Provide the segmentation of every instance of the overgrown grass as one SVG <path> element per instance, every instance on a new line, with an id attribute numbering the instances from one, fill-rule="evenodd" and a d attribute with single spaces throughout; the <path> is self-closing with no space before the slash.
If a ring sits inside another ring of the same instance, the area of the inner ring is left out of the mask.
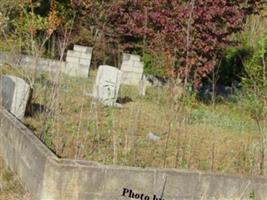
<path id="1" fill-rule="evenodd" d="M 209 124 L 213 124 L 213 126 L 227 130 L 231 132 L 235 132 L 238 134 L 246 133 L 251 132 L 249 133 L 254 132 L 257 128 L 255 124 L 247 114 L 247 113 L 242 110 L 238 109 L 238 105 L 234 105 L 233 103 L 227 103 L 223 104 L 217 105 L 215 110 L 211 109 L 209 106 L 201 105 L 196 109 L 193 110 L 192 113 L 191 117 L 192 123 Z"/>
<path id="2" fill-rule="evenodd" d="M 1 158 L 0 159 L 0 200 L 29 200 L 31 199 L 30 196 L 25 190 L 22 186 L 17 178 L 10 170 L 5 167 L 3 162 Z"/>
<path id="3" fill-rule="evenodd" d="M 145 97 L 139 96 L 136 87 L 122 86 L 119 97 L 128 97 L 132 100 L 126 103 L 123 108 L 112 108 L 104 106 L 84 94 L 91 92 L 96 73 L 93 71 L 88 79 L 72 78 L 61 75 L 57 77 L 44 73 L 39 74 L 34 91 L 32 104 L 36 105 L 31 110 L 32 115 L 25 118 L 25 124 L 29 126 L 59 157 L 92 160 L 107 164 L 113 164 L 143 167 L 154 167 L 181 168 L 199 170 L 206 170 L 251 175 L 259 175 L 260 148 L 259 147 L 260 139 L 253 122 L 249 117 L 245 110 L 236 103 L 221 103 L 214 108 L 191 99 L 176 101 L 168 94 L 168 88 L 149 88 Z M 151 132 L 161 137 L 159 141 L 148 140 L 147 135 Z M 2 70 L 2 74 L 14 73 L 13 69 Z M 26 74 L 30 76 L 31 72 L 16 74 Z"/>

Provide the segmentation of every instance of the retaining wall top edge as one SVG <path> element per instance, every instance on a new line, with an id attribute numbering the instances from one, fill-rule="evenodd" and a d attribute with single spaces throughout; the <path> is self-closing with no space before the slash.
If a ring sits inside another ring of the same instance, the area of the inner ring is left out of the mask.
<path id="1" fill-rule="evenodd" d="M 107 170 L 130 171 L 148 172 L 159 173 L 167 173 L 188 174 L 194 174 L 200 176 L 211 176 L 228 178 L 243 179 L 251 180 L 252 179 L 258 179 L 267 183 L 267 178 L 258 176 L 256 177 L 244 176 L 236 174 L 230 174 L 215 172 L 208 172 L 193 170 L 178 169 L 168 168 L 163 169 L 159 168 L 150 168 L 152 167 L 144 168 L 128 166 L 108 165 L 104 165 L 100 163 L 93 161 L 83 161 L 80 164 L 78 160 L 64 159 L 57 159 L 59 160 L 55 160 L 54 164 L 57 164 L 61 166 L 74 167 L 86 168 L 95 169 L 103 169 L 109 171 Z M 94 163 L 96 164 L 92 164 L 92 162 Z"/>
<path id="2" fill-rule="evenodd" d="M 9 112 L 4 108 L 0 105 L 0 113 L 13 124 L 13 126 L 18 128 L 23 135 L 29 140 L 31 140 L 33 144 L 37 149 L 41 151 L 41 153 L 45 154 L 48 159 L 53 159 L 58 160 L 59 158 L 41 142 L 33 132 L 29 129 L 18 119 Z"/>

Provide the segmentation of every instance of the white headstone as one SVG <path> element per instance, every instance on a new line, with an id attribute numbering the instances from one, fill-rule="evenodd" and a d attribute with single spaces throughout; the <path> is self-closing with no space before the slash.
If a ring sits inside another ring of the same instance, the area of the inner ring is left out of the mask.
<path id="1" fill-rule="evenodd" d="M 92 50 L 94 50 L 90 47 L 82 46 L 78 45 L 74 45 L 74 50 L 68 50 L 66 60 L 66 65 L 64 70 L 64 74 L 65 73 L 71 76 L 78 77 L 88 77 L 89 72 L 91 63 L 92 55 Z"/>
<path id="2" fill-rule="evenodd" d="M 101 65 L 98 70 L 95 83 L 93 90 L 93 97 L 97 99 L 103 103 L 104 104 L 110 106 L 115 106 L 118 95 L 120 85 L 121 77 L 122 74 L 120 70 L 114 67 L 106 65 Z"/>
<path id="3" fill-rule="evenodd" d="M 140 56 L 136 55 L 127 54 L 123 54 L 123 61 L 121 66 L 122 76 L 122 84 L 130 85 L 134 85 L 138 86 L 142 78 L 144 69 L 144 64 L 141 60 Z"/>
<path id="4" fill-rule="evenodd" d="M 22 119 L 24 116 L 29 96 L 30 92 L 30 87 L 23 79 L 13 76 L 1 76 L 0 79 L 0 101 L 1 105 L 13 114 L 19 119 Z"/>

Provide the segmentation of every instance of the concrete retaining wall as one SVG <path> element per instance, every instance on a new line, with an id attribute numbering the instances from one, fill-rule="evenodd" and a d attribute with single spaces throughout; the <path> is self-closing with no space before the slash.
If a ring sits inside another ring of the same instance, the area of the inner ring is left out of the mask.
<path id="1" fill-rule="evenodd" d="M 267 199 L 267 180 L 264 178 L 248 178 L 236 176 L 198 172 L 175 170 L 145 169 L 129 167 L 106 166 L 93 162 L 69 160 L 59 159 L 38 140 L 34 134 L 12 115 L 2 108 L 0 108 L 0 154 L 11 169 L 18 174 L 21 180 L 33 195 L 34 199 L 39 200 L 105 200 L 148 199 L 152 200 L 155 194 L 158 199 L 171 200 L 208 199 L 248 199 L 251 194 L 255 195 L 257 200 L 262 200 Z"/>

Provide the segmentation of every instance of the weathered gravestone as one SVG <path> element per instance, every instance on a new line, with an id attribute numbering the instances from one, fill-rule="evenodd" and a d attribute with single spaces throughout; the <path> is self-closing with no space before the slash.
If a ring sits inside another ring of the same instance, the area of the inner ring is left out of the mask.
<path id="1" fill-rule="evenodd" d="M 146 94 L 146 90 L 148 85 L 147 80 L 146 80 L 143 78 L 142 78 L 139 83 L 139 89 L 138 87 L 139 91 L 139 95 L 141 96 L 145 96 Z"/>
<path id="2" fill-rule="evenodd" d="M 121 83 L 123 84 L 130 85 L 134 85 L 138 86 L 142 78 L 144 69 L 144 64 L 141 60 L 140 56 L 136 55 L 127 54 L 123 54 L 123 61 L 121 67 L 122 75 L 122 79 Z"/>
<path id="3" fill-rule="evenodd" d="M 88 77 L 89 72 L 91 63 L 92 53 L 93 48 L 84 46 L 76 45 L 74 45 L 74 49 L 72 50 L 68 50 L 66 60 L 66 65 L 64 70 L 64 74 L 65 73 L 71 76 L 78 77 Z"/>
<path id="4" fill-rule="evenodd" d="M 13 114 L 19 119 L 22 119 L 24 116 L 30 92 L 30 87 L 23 79 L 13 76 L 1 76 L 0 79 L 0 101 L 1 105 Z"/>
<path id="5" fill-rule="evenodd" d="M 95 83 L 93 90 L 93 97 L 97 99 L 103 103 L 104 104 L 110 106 L 115 106 L 118 95 L 121 79 L 122 74 L 120 70 L 114 67 L 106 65 L 101 65 L 98 70 Z"/>

